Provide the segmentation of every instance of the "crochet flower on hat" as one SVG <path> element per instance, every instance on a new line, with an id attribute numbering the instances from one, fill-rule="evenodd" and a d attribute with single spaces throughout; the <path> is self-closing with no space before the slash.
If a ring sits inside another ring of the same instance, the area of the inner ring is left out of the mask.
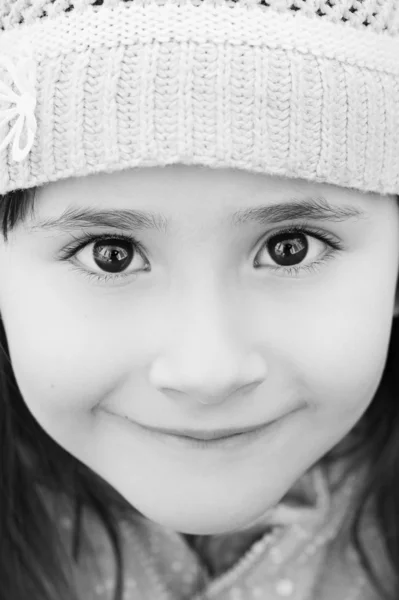
<path id="1" fill-rule="evenodd" d="M 2 151 L 13 142 L 12 149 L 12 159 L 17 162 L 24 160 L 32 148 L 37 128 L 37 122 L 35 117 L 36 97 L 35 85 L 36 77 L 36 64 L 28 47 L 18 48 L 18 54 L 13 55 L 0 52 L 0 151 Z M 16 120 L 10 128 L 8 134 L 5 126 L 16 118 Z M 25 146 L 21 149 L 21 140 L 23 133 L 26 140 Z M 7 134 L 4 139 L 4 128 Z"/>

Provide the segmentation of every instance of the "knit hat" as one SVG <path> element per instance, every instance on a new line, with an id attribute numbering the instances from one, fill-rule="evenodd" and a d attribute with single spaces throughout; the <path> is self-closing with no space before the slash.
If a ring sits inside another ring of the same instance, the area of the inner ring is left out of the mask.
<path id="1" fill-rule="evenodd" d="M 0 0 L 0 194 L 70 177 L 147 166 L 162 166 L 176 163 L 204 165 L 213 168 L 227 167 L 333 184 L 366 192 L 399 195 L 399 0 L 151 0 L 20 0 Z"/>

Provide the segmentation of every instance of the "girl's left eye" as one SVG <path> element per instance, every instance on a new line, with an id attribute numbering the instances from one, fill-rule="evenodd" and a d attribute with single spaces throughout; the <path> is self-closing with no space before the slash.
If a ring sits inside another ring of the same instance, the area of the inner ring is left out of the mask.
<path id="1" fill-rule="evenodd" d="M 322 230 L 308 227 L 307 222 L 293 226 L 287 226 L 279 231 L 270 234 L 258 253 L 254 262 L 255 268 L 268 269 L 284 276 L 294 277 L 306 271 L 316 272 L 320 266 L 335 256 L 337 252 L 345 249 L 343 245 L 337 238 Z M 77 243 L 69 245 L 60 252 L 59 260 L 69 262 L 82 250 L 87 250 L 88 260 L 100 269 L 106 270 L 106 273 L 97 273 L 75 265 L 72 268 L 92 280 L 115 283 L 137 274 L 137 271 L 150 271 L 150 265 L 144 257 L 146 251 L 136 239 L 127 234 L 107 235 L 85 234 L 79 238 L 74 238 Z M 329 248 L 322 257 L 304 265 L 294 262 L 303 262 L 309 246 L 307 238 L 316 239 Z M 274 262 L 281 262 L 284 264 L 262 266 L 258 258 L 264 254 L 267 249 L 269 256 L 273 255 Z M 123 271 L 133 262 L 137 255 L 145 265 L 128 272 Z"/>
<path id="2" fill-rule="evenodd" d="M 309 228 L 306 222 L 292 226 L 288 226 L 268 236 L 255 260 L 255 268 L 259 268 L 261 264 L 258 257 L 267 252 L 278 265 L 267 264 L 266 268 L 284 276 L 294 277 L 306 272 L 317 272 L 321 266 L 334 257 L 339 252 L 346 249 L 343 243 L 335 237 L 323 230 L 316 228 Z M 314 252 L 315 240 L 319 240 L 317 244 L 327 246 L 327 250 L 320 256 L 318 252 Z M 308 239 L 313 241 L 309 244 Z M 311 255 L 315 255 L 315 260 Z M 310 260 L 308 254 L 311 254 Z"/>

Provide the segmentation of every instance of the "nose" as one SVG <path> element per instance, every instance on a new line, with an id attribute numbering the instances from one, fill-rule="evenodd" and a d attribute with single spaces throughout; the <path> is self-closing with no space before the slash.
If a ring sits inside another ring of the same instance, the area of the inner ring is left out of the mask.
<path id="1" fill-rule="evenodd" d="M 231 307 L 227 308 L 226 302 L 200 302 L 197 296 L 196 303 L 177 316 L 177 323 L 170 336 L 171 341 L 161 355 L 153 362 L 150 373 L 150 384 L 163 393 L 169 395 L 187 396 L 191 400 L 207 405 L 222 403 L 236 393 L 251 391 L 265 380 L 267 373 L 266 363 L 260 352 L 254 348 L 248 340 L 252 336 L 242 334 L 244 327 L 237 314 L 233 312 Z"/>

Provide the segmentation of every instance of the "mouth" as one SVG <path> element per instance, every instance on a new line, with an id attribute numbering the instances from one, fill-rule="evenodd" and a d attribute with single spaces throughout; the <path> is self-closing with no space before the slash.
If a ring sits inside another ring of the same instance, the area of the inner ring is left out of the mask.
<path id="1" fill-rule="evenodd" d="M 210 431 L 208 430 L 171 429 L 159 428 L 141 424 L 136 422 L 138 425 L 156 433 L 173 436 L 186 439 L 191 439 L 201 441 L 215 441 L 250 433 L 262 429 L 266 426 L 270 425 L 278 419 L 274 419 L 262 424 L 252 425 L 238 429 L 236 428 L 229 428 Z"/>
<path id="2" fill-rule="evenodd" d="M 188 451 L 197 449 L 208 450 L 208 451 L 215 450 L 239 449 L 250 445 L 263 438 L 270 440 L 277 435 L 280 430 L 290 418 L 294 412 L 297 412 L 298 408 L 288 412 L 281 416 L 268 421 L 262 424 L 239 429 L 219 430 L 210 431 L 165 429 L 144 425 L 126 416 L 106 411 L 109 414 L 117 418 L 119 422 L 128 426 L 128 431 L 136 433 L 138 437 L 145 441 L 151 440 L 164 446 Z"/>

